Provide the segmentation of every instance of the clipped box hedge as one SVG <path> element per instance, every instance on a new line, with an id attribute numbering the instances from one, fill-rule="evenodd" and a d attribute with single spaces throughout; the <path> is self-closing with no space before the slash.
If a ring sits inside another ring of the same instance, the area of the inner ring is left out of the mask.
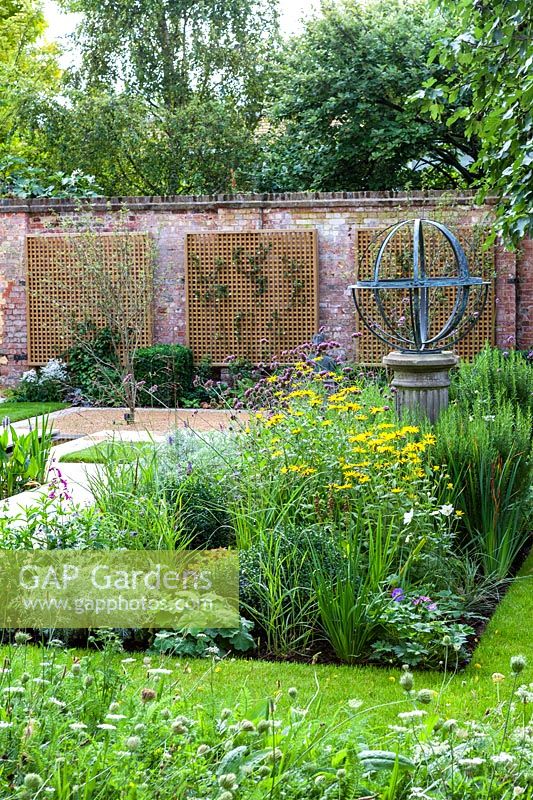
<path id="1" fill-rule="evenodd" d="M 192 351 L 183 345 L 175 344 L 159 344 L 149 347 L 139 349 L 136 354 L 134 363 L 135 379 L 139 382 L 144 381 L 144 385 L 139 391 L 138 402 L 140 406 L 177 408 L 182 404 L 183 398 L 192 392 L 194 371 Z"/>

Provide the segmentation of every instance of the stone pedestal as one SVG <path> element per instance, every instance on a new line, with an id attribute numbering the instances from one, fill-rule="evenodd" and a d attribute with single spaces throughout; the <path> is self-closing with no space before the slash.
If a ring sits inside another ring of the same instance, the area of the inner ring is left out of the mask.
<path id="1" fill-rule="evenodd" d="M 448 388 L 450 383 L 449 370 L 457 364 L 459 359 L 454 353 L 447 351 L 439 353 L 403 353 L 394 351 L 383 358 L 383 364 L 393 370 L 393 377 L 391 385 L 396 391 L 395 398 L 396 410 L 399 418 L 409 412 L 422 412 L 432 423 L 436 421 L 440 414 L 448 405 Z"/>

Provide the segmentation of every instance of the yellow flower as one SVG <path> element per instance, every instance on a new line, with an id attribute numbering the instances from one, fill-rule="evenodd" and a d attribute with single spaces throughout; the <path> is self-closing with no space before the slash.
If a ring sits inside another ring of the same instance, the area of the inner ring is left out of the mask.
<path id="1" fill-rule="evenodd" d="M 349 444 L 350 443 L 360 442 L 364 442 L 366 441 L 372 436 L 372 432 L 363 432 L 354 436 L 350 436 L 348 439 Z"/>
<path id="2" fill-rule="evenodd" d="M 357 419 L 359 421 L 365 421 L 368 419 L 368 415 L 364 414 L 359 414 L 354 418 Z"/>
<path id="3" fill-rule="evenodd" d="M 434 465 L 433 467 L 433 471 L 437 472 L 438 471 L 442 468 L 438 465 Z"/>
<path id="4" fill-rule="evenodd" d="M 366 483 L 370 481 L 370 479 L 368 476 L 362 475 L 361 475 L 358 480 L 359 483 L 362 484 Z"/>
<path id="5" fill-rule="evenodd" d="M 452 490 L 454 488 L 454 484 L 450 482 L 449 482 L 446 487 L 447 489 Z"/>
<path id="6" fill-rule="evenodd" d="M 272 458 L 283 456 L 283 451 L 281 450 L 273 450 L 271 454 Z"/>
<path id="7" fill-rule="evenodd" d="M 369 409 L 370 413 L 375 415 L 376 414 L 384 412 L 384 407 L 383 407 L 374 406 Z"/>
<path id="8" fill-rule="evenodd" d="M 267 381 L 267 383 L 274 383 L 278 380 L 278 376 L 276 375 L 271 375 L 266 379 Z"/>
<path id="9" fill-rule="evenodd" d="M 284 467 L 282 467 L 280 471 L 282 475 L 283 474 L 287 474 L 288 473 L 288 469 L 285 465 Z"/>
<path id="10" fill-rule="evenodd" d="M 330 488 L 332 488 L 336 491 L 347 490 L 353 488 L 353 484 L 349 483 L 340 484 L 334 483 L 330 484 Z"/>
<path id="11" fill-rule="evenodd" d="M 302 433 L 302 429 L 300 428 L 295 428 L 291 430 L 291 433 L 295 435 Z"/>
<path id="12" fill-rule="evenodd" d="M 285 415 L 279 413 L 275 414 L 271 417 L 265 423 L 265 427 L 270 428 L 274 426 L 285 419 Z"/>
<path id="13" fill-rule="evenodd" d="M 331 420 L 327 419 L 325 420 L 323 420 L 321 424 L 323 427 L 330 426 L 333 424 Z"/>
<path id="14" fill-rule="evenodd" d="M 394 488 L 390 491 L 393 493 L 397 493 L 396 494 L 402 493 L 402 489 L 398 488 Z"/>
<path id="15" fill-rule="evenodd" d="M 460 518 L 461 517 L 465 514 L 464 513 L 462 510 L 456 510 L 455 515 L 455 516 Z"/>

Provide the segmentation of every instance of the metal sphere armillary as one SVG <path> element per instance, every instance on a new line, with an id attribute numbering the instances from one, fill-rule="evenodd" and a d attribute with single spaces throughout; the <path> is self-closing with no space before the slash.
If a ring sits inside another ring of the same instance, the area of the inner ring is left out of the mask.
<path id="1" fill-rule="evenodd" d="M 366 326 L 373 334 L 397 350 L 408 353 L 438 352 L 460 340 L 477 322 L 486 302 L 489 282 L 480 277 L 471 276 L 464 251 L 456 236 L 443 224 L 427 219 L 412 219 L 399 222 L 385 232 L 374 263 L 372 280 L 359 280 L 350 287 L 358 313 Z M 376 317 L 371 317 L 369 300 L 374 300 Z M 439 305 L 441 314 L 435 313 Z M 410 244 L 405 246 L 406 236 Z"/>

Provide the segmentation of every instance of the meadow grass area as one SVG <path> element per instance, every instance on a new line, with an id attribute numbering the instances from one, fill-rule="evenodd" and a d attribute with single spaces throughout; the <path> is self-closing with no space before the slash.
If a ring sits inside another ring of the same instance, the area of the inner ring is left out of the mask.
<path id="1" fill-rule="evenodd" d="M 222 659 L 213 668 L 209 659 L 186 659 L 152 655 L 152 667 L 172 670 L 172 680 L 190 708 L 208 702 L 216 714 L 219 709 L 239 707 L 243 715 L 263 701 L 282 692 L 280 704 L 287 703 L 287 690 L 292 687 L 297 688 L 299 702 L 305 705 L 316 693 L 320 717 L 325 724 L 329 724 L 348 707 L 348 701 L 355 699 L 363 702 L 364 726 L 378 736 L 409 705 L 399 684 L 400 668 L 268 662 L 251 659 Z M 507 676 L 500 686 L 500 700 L 511 694 L 510 658 L 520 653 L 526 657 L 528 666 L 522 678 L 525 682 L 533 680 L 533 641 L 531 636 L 530 621 L 533 615 L 533 550 L 489 622 L 468 668 L 455 672 L 453 663 L 448 673 L 425 670 L 414 671 L 416 689 L 428 688 L 439 694 L 431 709 L 446 718 L 455 717 L 459 720 L 478 718 L 498 704 L 497 689 L 491 677 L 495 672 Z M 122 661 L 129 655 L 135 661 L 128 664 L 128 678 L 121 690 L 124 704 L 138 696 L 146 682 L 145 653 L 121 653 L 111 656 L 117 671 L 123 671 Z M 30 647 L 25 650 L 23 669 L 32 671 L 29 666 L 41 664 L 44 651 L 38 647 Z M 64 652 L 67 664 L 80 659 L 92 651 L 71 649 Z M 13 654 L 12 648 L 5 646 L 0 649 L 0 657 L 10 659 Z M 98 654 L 92 650 L 93 667 L 98 672 Z"/>
<path id="2" fill-rule="evenodd" d="M 155 445 L 150 442 L 128 442 L 118 443 L 102 442 L 79 451 L 65 454 L 59 460 L 65 463 L 96 463 L 101 464 L 106 462 L 111 455 L 116 460 L 123 463 L 133 462 L 137 458 L 142 455 L 150 455 L 154 450 Z"/>
<path id="3" fill-rule="evenodd" d="M 13 402 L 7 401 L 4 403 L 0 404 L 0 422 L 2 422 L 7 418 L 12 423 L 42 415 L 46 415 L 51 413 L 68 407 L 69 403 L 53 402 Z"/>

